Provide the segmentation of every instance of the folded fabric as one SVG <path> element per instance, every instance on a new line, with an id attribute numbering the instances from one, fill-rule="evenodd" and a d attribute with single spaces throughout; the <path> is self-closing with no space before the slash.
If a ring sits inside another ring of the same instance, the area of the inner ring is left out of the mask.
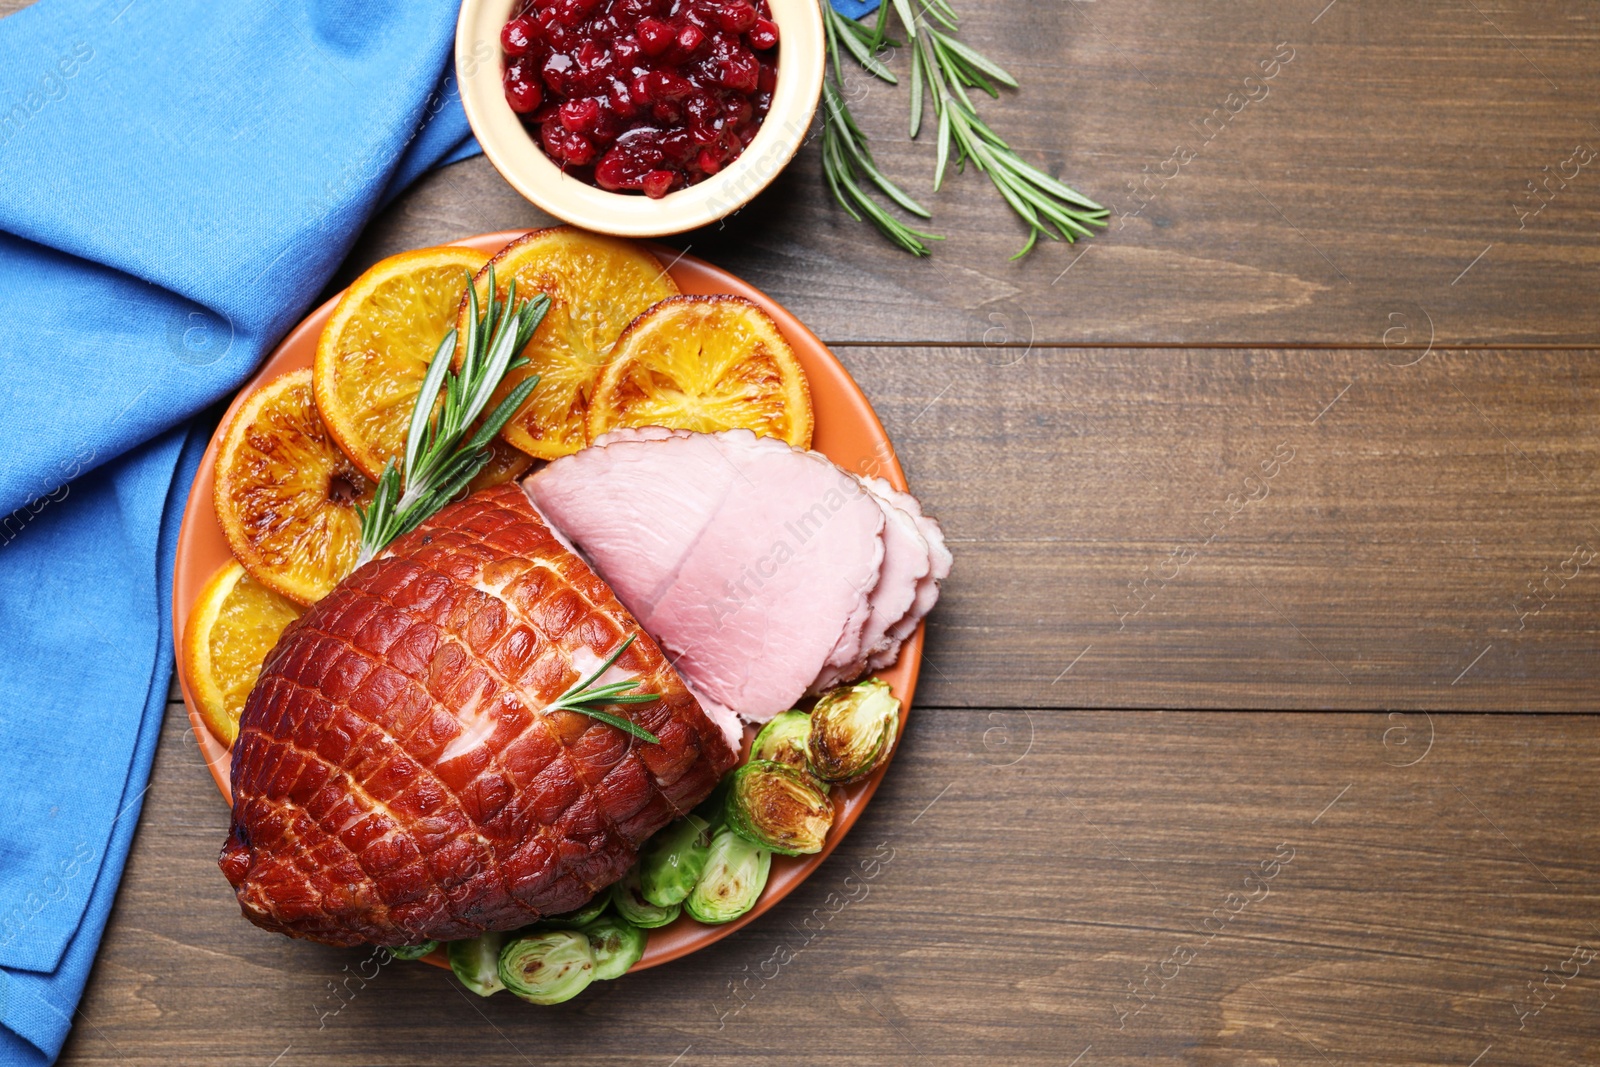
<path id="1" fill-rule="evenodd" d="M 320 293 L 372 211 L 431 166 L 475 152 L 448 70 L 456 7 L 450 0 L 282 0 L 270 5 L 222 5 L 194 0 L 42 0 L 0 23 L 0 385 L 0 639 L 8 665 L 0 680 L 0 1064 L 49 1064 L 60 1051 L 82 992 L 137 822 L 171 677 L 170 578 L 176 526 L 207 431 L 194 417 L 237 388 Z"/>
<path id="2" fill-rule="evenodd" d="M 879 6 L 879 0 L 831 0 L 834 9 L 849 18 L 858 19 L 876 10 Z"/>

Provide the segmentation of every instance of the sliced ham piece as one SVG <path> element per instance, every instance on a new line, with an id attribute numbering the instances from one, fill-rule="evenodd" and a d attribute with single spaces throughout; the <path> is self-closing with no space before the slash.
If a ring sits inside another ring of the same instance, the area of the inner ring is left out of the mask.
<path id="1" fill-rule="evenodd" d="M 553 462 L 523 483 L 536 508 L 580 550 L 639 621 L 659 642 L 703 702 L 759 723 L 795 705 L 818 674 L 831 663 L 846 666 L 858 660 L 885 554 L 885 511 L 861 483 L 823 457 L 741 430 L 709 435 L 684 431 L 630 430 L 608 434 L 592 447 Z"/>
<path id="2" fill-rule="evenodd" d="M 869 655 L 867 669 L 880 670 L 893 664 L 898 656 L 901 644 L 911 636 L 919 622 L 930 612 L 938 600 L 941 583 L 950 575 L 953 559 L 938 522 L 923 512 L 920 502 L 912 495 L 895 489 L 881 478 L 862 479 L 873 494 L 886 500 L 912 517 L 929 546 L 929 571 L 918 580 L 911 608 L 887 633 L 885 646 Z"/>
<path id="3" fill-rule="evenodd" d="M 555 461 L 523 482 L 539 513 L 581 552 L 638 620 L 662 645 L 704 709 L 738 745 L 739 721 L 765 722 L 803 697 L 894 663 L 902 644 L 935 603 L 952 561 L 940 529 L 915 499 L 878 478 L 855 478 L 820 455 L 742 430 L 711 434 L 651 428 L 613 432 L 577 454 Z"/>
<path id="4" fill-rule="evenodd" d="M 879 478 L 863 481 L 885 517 L 884 537 L 885 553 L 878 581 L 869 598 L 870 615 L 850 658 L 842 663 L 829 660 L 807 691 L 815 694 L 862 676 L 873 656 L 886 656 L 890 663 L 897 655 L 901 640 L 889 636 L 912 612 L 920 585 L 926 584 L 933 564 L 930 545 L 913 515 L 893 501 L 889 495 L 877 487 L 889 488 Z"/>

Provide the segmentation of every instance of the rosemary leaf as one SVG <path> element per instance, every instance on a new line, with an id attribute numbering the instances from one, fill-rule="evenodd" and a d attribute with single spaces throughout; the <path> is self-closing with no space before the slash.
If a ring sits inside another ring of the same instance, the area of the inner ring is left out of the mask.
<path id="1" fill-rule="evenodd" d="M 865 136 L 855 120 L 844 97 L 841 53 L 846 50 L 870 73 L 894 84 L 894 75 L 875 57 L 875 48 L 891 44 L 885 35 L 883 7 L 876 29 L 863 39 L 864 28 L 838 14 L 826 1 L 822 5 L 831 74 L 825 72 L 822 99 L 822 149 L 824 178 L 834 199 L 853 220 L 870 222 L 893 244 L 917 256 L 929 255 L 928 241 L 942 239 L 906 225 L 882 207 L 862 186 L 861 178 L 870 183 L 899 208 L 915 216 L 926 218 L 931 214 L 880 171 L 873 159 Z M 851 40 L 859 44 L 873 63 L 864 62 L 862 52 L 851 46 Z"/>
<path id="2" fill-rule="evenodd" d="M 913 47 L 911 52 L 910 93 L 910 123 L 909 134 L 912 139 L 916 138 L 920 130 L 924 110 L 923 93 L 922 56 L 921 49 Z M 887 9 L 880 7 L 880 11 Z"/>
<path id="3" fill-rule="evenodd" d="M 912 13 L 910 0 L 893 0 L 894 6 L 909 38 L 915 38 L 916 34 L 917 23 Z"/>
<path id="4" fill-rule="evenodd" d="M 843 51 L 877 78 L 899 84 L 883 59 L 882 48 L 904 47 L 910 49 L 910 137 L 919 137 L 927 105 L 931 104 L 937 122 L 933 189 L 939 190 L 952 167 L 963 171 L 968 160 L 987 177 L 1010 209 L 1029 228 L 1025 243 L 1013 258 L 1024 256 L 1036 246 L 1040 235 L 1072 242 L 1108 225 L 1109 211 L 1021 158 L 980 116 L 967 89 L 974 88 L 998 98 L 1000 88 L 1017 89 L 1017 79 L 1000 65 L 957 38 L 958 18 L 949 0 L 890 0 L 882 5 L 872 31 L 839 15 L 828 2 L 822 3 L 833 79 L 824 85 L 823 158 L 825 180 L 836 201 L 853 219 L 870 221 L 888 240 L 918 256 L 930 254 L 926 240 L 938 239 L 904 225 L 868 195 L 860 180 L 868 181 L 900 208 L 922 218 L 930 214 L 883 175 L 873 160 L 865 137 L 843 99 Z M 886 21 L 891 6 L 906 34 L 904 46 L 887 38 Z"/>
<path id="5" fill-rule="evenodd" d="M 643 704 L 660 699 L 659 694 L 626 692 L 639 687 L 639 683 L 634 680 L 615 682 L 600 686 L 594 684 L 636 640 L 637 634 L 630 634 L 601 665 L 546 707 L 546 711 L 568 710 L 596 719 L 652 744 L 660 743 L 659 737 L 625 718 L 601 710 L 604 706 L 613 705 Z"/>
<path id="6" fill-rule="evenodd" d="M 371 504 L 361 513 L 361 543 L 357 566 L 366 563 L 394 539 L 412 530 L 460 493 L 490 459 L 488 444 L 537 386 L 537 376 L 519 384 L 497 407 L 470 440 L 463 440 L 511 368 L 526 363 L 518 355 L 549 308 L 549 298 L 541 294 L 518 302 L 513 281 L 503 302 L 498 298 L 491 266 L 488 306 L 480 321 L 477 291 L 468 274 L 468 318 L 460 370 L 451 369 L 458 336 L 452 329 L 437 348 L 418 393 L 408 428 L 402 464 L 391 458 L 380 475 Z"/>
<path id="7" fill-rule="evenodd" d="M 935 32 L 936 37 L 946 49 L 958 56 L 969 66 L 993 79 L 1008 88 L 1017 89 L 1019 85 L 1015 78 L 996 63 L 947 34 Z"/>

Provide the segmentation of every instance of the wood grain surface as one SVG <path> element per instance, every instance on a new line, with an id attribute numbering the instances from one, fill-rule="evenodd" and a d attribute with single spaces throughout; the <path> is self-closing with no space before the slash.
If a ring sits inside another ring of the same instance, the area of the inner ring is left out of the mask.
<path id="1" fill-rule="evenodd" d="M 883 168 L 934 211 L 933 228 L 947 236 L 927 263 L 911 260 L 835 209 L 820 179 L 820 150 L 814 139 L 781 178 L 739 216 L 676 240 L 770 292 L 829 341 L 973 342 L 995 336 L 996 314 L 1036 342 L 1222 344 L 1381 344 L 1399 311 L 1445 344 L 1594 344 L 1600 340 L 1600 304 L 1591 298 L 1600 277 L 1600 158 L 1566 182 L 1555 176 L 1580 144 L 1600 153 L 1600 12 L 1583 0 L 1447 0 L 1438 4 L 1310 0 L 1245 0 L 1200 4 L 1131 0 L 966 3 L 965 35 L 1017 74 L 1023 89 L 978 106 L 1023 155 L 1115 211 L 1109 232 L 1082 245 L 1049 245 L 1020 263 L 1007 262 L 1024 233 L 980 174 L 959 175 L 932 194 L 933 147 L 905 139 L 906 93 L 861 77 L 855 102 Z M 371 228 L 358 253 L 359 260 L 460 235 L 546 221 L 479 159 L 434 174 Z"/>
<path id="2" fill-rule="evenodd" d="M 1579 1064 L 1600 1058 L 1600 962 L 1569 963 L 1577 946 L 1599 947 L 1595 857 L 1600 848 L 1600 735 L 1586 716 L 1055 711 L 919 707 L 875 802 L 829 863 L 761 921 L 678 963 L 593 987 L 572 1003 L 548 1009 L 465 993 L 444 971 L 286 940 L 244 924 L 214 864 L 226 814 L 174 704 L 120 899 L 64 1063 L 113 1065 L 594 1064 L 1071 1064 L 1471 1064 Z"/>
<path id="3" fill-rule="evenodd" d="M 119 900 L 63 1063 L 153 1065 L 935 1063 L 1264 1065 L 1600 1063 L 1600 729 L 1592 698 L 1600 640 L 1600 165 L 1551 179 L 1577 147 L 1600 146 L 1600 12 L 1582 0 L 1377 4 L 1346 0 L 959 2 L 967 38 L 1016 72 L 1024 88 L 980 107 L 1023 154 L 1116 210 L 1109 233 L 1007 262 L 1022 234 L 981 176 L 969 172 L 931 194 L 931 146 L 905 140 L 903 91 L 862 81 L 852 87 L 881 164 L 933 208 L 945 241 L 926 262 L 896 253 L 826 199 L 816 143 L 740 216 L 673 242 L 762 286 L 833 344 L 883 416 L 914 488 L 947 527 L 958 562 L 936 612 L 911 729 L 871 809 L 819 874 L 760 922 L 679 963 L 601 986 L 556 1009 L 470 996 L 443 971 L 278 939 L 243 923 L 215 865 L 226 815 L 174 703 Z M 331 289 L 385 254 L 485 231 L 549 224 L 479 158 L 430 174 L 370 223 Z"/>

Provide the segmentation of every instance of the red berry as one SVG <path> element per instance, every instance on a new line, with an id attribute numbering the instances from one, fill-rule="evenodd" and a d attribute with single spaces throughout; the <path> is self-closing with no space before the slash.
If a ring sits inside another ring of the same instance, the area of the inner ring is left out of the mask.
<path id="1" fill-rule="evenodd" d="M 611 49 L 611 57 L 616 63 L 625 67 L 635 62 L 642 54 L 642 49 L 638 39 L 631 37 L 623 37 L 614 42 Z"/>
<path id="2" fill-rule="evenodd" d="M 641 48 L 645 55 L 653 57 L 662 55 L 671 47 L 674 37 L 674 28 L 668 23 L 652 18 L 641 19 L 636 28 L 636 31 Z"/>
<path id="3" fill-rule="evenodd" d="M 673 172 L 666 170 L 652 170 L 643 177 L 642 184 L 643 190 L 647 196 L 653 199 L 660 199 L 670 192 L 676 180 L 676 176 Z"/>
<path id="4" fill-rule="evenodd" d="M 778 29 L 775 23 L 767 19 L 758 19 L 754 27 L 746 34 L 746 41 L 752 49 L 763 51 L 769 50 L 777 46 L 779 40 Z"/>
<path id="5" fill-rule="evenodd" d="M 583 166 L 592 162 L 597 154 L 596 148 L 588 139 L 577 133 L 569 133 L 561 142 L 561 151 L 566 163 L 575 166 Z"/>
<path id="6" fill-rule="evenodd" d="M 754 7 L 744 0 L 733 0 L 717 7 L 713 13 L 714 20 L 721 28 L 730 32 L 739 33 L 745 32 L 755 26 L 758 16 Z"/>
<path id="7" fill-rule="evenodd" d="M 567 101 L 559 106 L 558 117 L 561 124 L 568 130 L 575 133 L 593 133 L 600 115 L 600 103 L 591 97 Z"/>
<path id="8" fill-rule="evenodd" d="M 508 102 L 512 109 L 521 115 L 535 111 L 542 101 L 542 92 L 536 83 L 521 77 L 513 77 L 509 71 L 505 84 L 505 90 Z"/>
<path id="9" fill-rule="evenodd" d="M 522 0 L 518 15 L 503 25 L 501 39 L 508 60 L 504 84 L 508 100 L 553 162 L 603 189 L 641 192 L 655 199 L 723 171 L 753 138 L 769 108 L 776 83 L 778 33 L 765 0 Z"/>
<path id="10" fill-rule="evenodd" d="M 595 167 L 595 183 L 604 189 L 615 191 L 639 188 L 639 180 L 631 174 L 626 154 L 617 148 L 612 148 Z"/>
<path id="11" fill-rule="evenodd" d="M 676 39 L 677 47 L 687 55 L 694 54 L 707 40 L 706 34 L 694 25 L 685 25 L 679 32 Z"/>
<path id="12" fill-rule="evenodd" d="M 504 52 L 509 57 L 513 58 L 523 55 L 542 35 L 541 28 L 538 23 L 529 17 L 524 16 L 510 20 L 502 30 L 501 41 Z"/>
<path id="13" fill-rule="evenodd" d="M 740 49 L 734 55 L 718 64 L 717 72 L 718 80 L 723 86 L 739 92 L 750 93 L 758 90 L 760 66 L 751 52 Z"/>
<path id="14" fill-rule="evenodd" d="M 558 52 L 552 54 L 544 63 L 542 69 L 542 77 L 549 89 L 558 94 L 565 94 L 572 76 L 576 71 L 576 64 L 570 56 Z"/>

